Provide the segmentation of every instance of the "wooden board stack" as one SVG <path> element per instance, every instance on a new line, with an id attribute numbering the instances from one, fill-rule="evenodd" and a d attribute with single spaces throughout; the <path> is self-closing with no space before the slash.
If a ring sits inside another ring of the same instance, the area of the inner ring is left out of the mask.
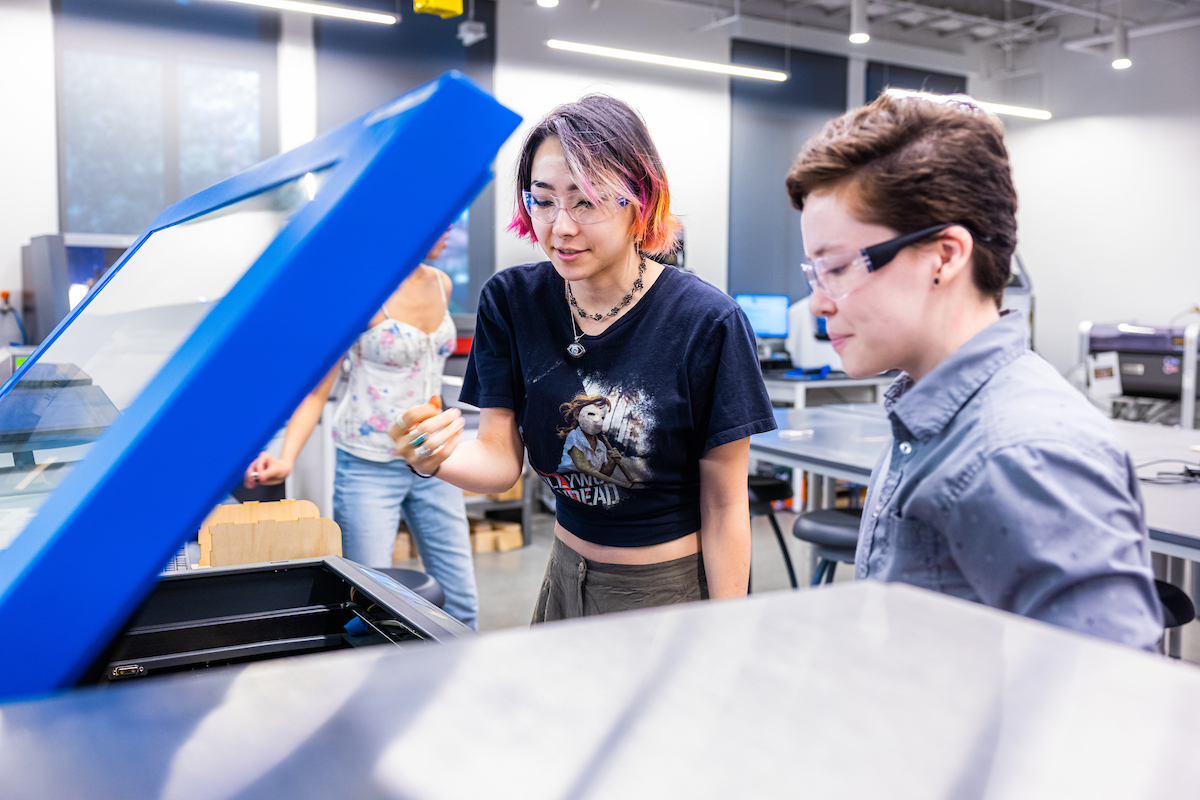
<path id="1" fill-rule="evenodd" d="M 320 518 L 318 509 L 312 502 L 300 500 L 284 500 L 265 503 L 253 502 L 217 506 L 201 526 L 198 536 L 201 552 L 199 566 L 226 566 L 342 554 L 340 528 L 332 520 Z"/>

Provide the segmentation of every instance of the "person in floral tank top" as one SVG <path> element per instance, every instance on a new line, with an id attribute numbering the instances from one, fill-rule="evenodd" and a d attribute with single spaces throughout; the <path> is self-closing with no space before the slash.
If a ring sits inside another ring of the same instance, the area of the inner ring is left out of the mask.
<path id="1" fill-rule="evenodd" d="M 449 276 L 423 263 L 405 280 L 346 354 L 304 401 L 290 419 L 279 459 L 263 452 L 245 472 L 246 487 L 283 483 L 319 420 L 343 364 L 348 362 L 347 385 L 336 407 L 331 434 L 337 449 L 333 517 L 341 528 L 344 557 L 370 567 L 391 567 L 394 538 L 402 517 L 411 531 L 426 570 L 441 584 L 446 596 L 445 611 L 474 629 L 479 607 L 462 491 L 440 480 L 418 478 L 395 452 L 388 430 L 397 413 L 441 393 L 441 376 L 446 360 L 454 348 L 456 330 L 448 309 Z M 426 257 L 434 261 L 445 248 L 449 230 Z"/>

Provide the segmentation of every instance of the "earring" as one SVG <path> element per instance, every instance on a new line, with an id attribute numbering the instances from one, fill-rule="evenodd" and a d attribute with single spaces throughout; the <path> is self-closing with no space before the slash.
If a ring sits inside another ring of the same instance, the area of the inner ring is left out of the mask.
<path id="1" fill-rule="evenodd" d="M 935 285 L 939 284 L 939 279 L 937 278 L 934 279 L 934 283 Z"/>

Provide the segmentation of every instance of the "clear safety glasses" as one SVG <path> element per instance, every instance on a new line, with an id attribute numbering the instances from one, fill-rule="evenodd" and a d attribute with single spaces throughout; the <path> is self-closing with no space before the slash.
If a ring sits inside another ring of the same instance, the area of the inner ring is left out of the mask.
<path id="1" fill-rule="evenodd" d="M 814 291 L 819 289 L 832 300 L 836 301 L 845 297 L 863 283 L 869 274 L 881 268 L 891 261 L 905 248 L 930 237 L 958 223 L 945 223 L 900 236 L 884 242 L 852 252 L 825 256 L 801 265 L 808 283 Z"/>
<path id="2" fill-rule="evenodd" d="M 627 206 L 629 201 L 622 196 L 614 199 L 602 198 L 598 202 L 594 202 L 582 193 L 573 193 L 561 199 L 550 194 L 537 191 L 523 191 L 523 199 L 526 210 L 534 221 L 543 224 L 554 224 L 560 211 L 565 211 L 570 218 L 579 224 L 585 225 L 599 222 L 612 218 L 620 208 Z"/>

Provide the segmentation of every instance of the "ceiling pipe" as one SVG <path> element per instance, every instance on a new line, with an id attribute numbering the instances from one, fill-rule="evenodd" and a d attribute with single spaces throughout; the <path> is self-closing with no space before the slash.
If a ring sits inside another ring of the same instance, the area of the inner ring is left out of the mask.
<path id="1" fill-rule="evenodd" d="M 895 9 L 879 16 L 868 16 L 871 24 L 895 23 L 906 24 L 900 18 L 914 12 L 929 15 L 931 18 L 907 27 L 918 28 L 938 19 L 952 19 L 963 22 L 968 27 L 986 26 L 1016 33 L 1030 30 L 1027 22 L 1030 18 L 1006 21 L 960 12 L 950 9 L 937 8 L 905 0 L 888 0 L 886 4 Z M 850 5 L 830 10 L 829 15 L 843 14 L 850 10 Z"/>
<path id="2" fill-rule="evenodd" d="M 702 33 L 718 29 L 725 26 L 741 21 L 740 4 L 740 0 L 734 0 L 733 11 L 731 15 L 716 19 L 693 30 L 694 33 Z"/>
<path id="3" fill-rule="evenodd" d="M 1039 30 L 1040 25 L 1056 14 L 1070 14 L 1115 24 L 1119 21 L 1115 16 L 1052 0 L 1025 0 L 1030 4 L 1054 12 L 1020 20 L 1004 21 L 936 8 L 909 0 L 898 0 L 886 3 L 897 10 L 875 18 L 878 22 L 891 21 L 904 8 L 925 13 L 949 16 L 977 25 L 988 25 L 1003 31 L 999 35 L 972 42 L 977 46 L 990 46 L 1010 41 L 1028 42 L 1039 41 L 1054 35 L 1053 31 Z M 1129 26 L 1129 38 L 1140 38 L 1200 26 L 1200 15 L 1159 23 L 1139 24 L 1126 18 L 1121 21 Z M 1063 46 L 1068 50 L 1108 58 L 1108 52 L 1098 52 L 1092 48 L 1113 43 L 1112 32 L 1062 41 Z M 733 15 L 780 24 L 784 21 L 769 17 L 740 13 L 740 0 L 734 4 L 734 14 L 709 24 L 704 29 L 723 26 L 734 22 Z M 702 0 L 659 0 L 666 3 L 692 7 L 713 7 Z M 789 7 L 803 7 L 815 4 L 810 0 L 788 3 Z M 948 33 L 946 35 L 969 35 L 969 28 L 965 27 Z M 846 13 L 847 6 L 832 10 L 831 14 Z M 803 26 L 802 22 L 793 19 L 791 24 Z"/>
<path id="4" fill-rule="evenodd" d="M 1066 13 L 1078 15 L 1107 22 L 1115 22 L 1116 18 L 1111 15 L 1082 8 L 1067 4 L 1055 2 L 1052 0 L 1024 0 L 1030 4 Z"/>
<path id="5" fill-rule="evenodd" d="M 1161 23 L 1154 23 L 1128 28 L 1128 35 L 1130 39 L 1146 37 L 1200 26 L 1200 16 L 1193 16 Z M 1065 49 L 1075 52 L 1083 52 L 1107 57 L 1108 54 L 1095 51 L 1091 48 L 1113 44 L 1115 38 L 1113 32 L 1065 40 L 1061 43 Z"/>

